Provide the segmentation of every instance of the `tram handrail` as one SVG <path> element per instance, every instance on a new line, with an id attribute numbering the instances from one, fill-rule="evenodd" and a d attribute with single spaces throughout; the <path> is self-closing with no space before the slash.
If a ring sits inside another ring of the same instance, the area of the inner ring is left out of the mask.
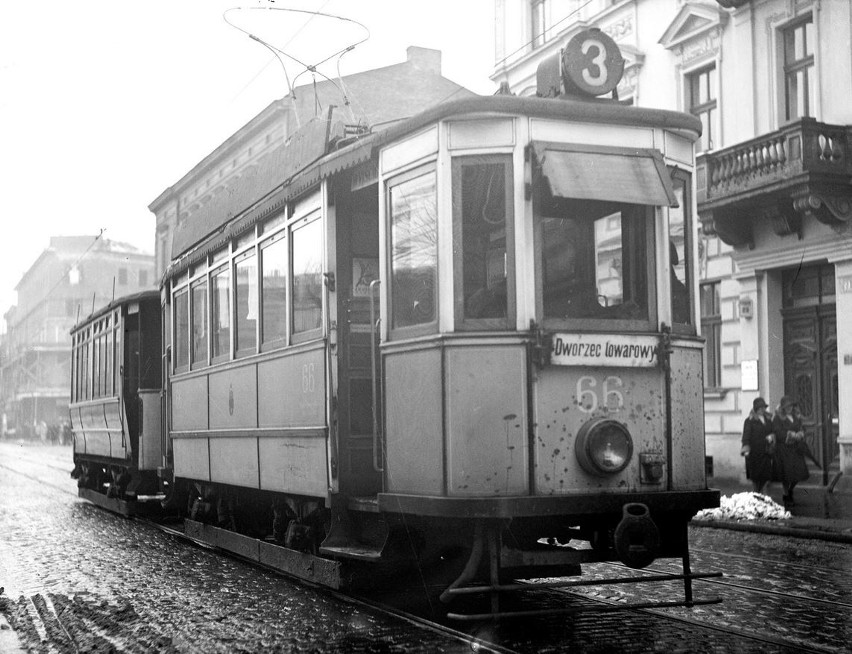
<path id="1" fill-rule="evenodd" d="M 376 371 L 377 361 L 376 340 L 381 319 L 380 316 L 377 320 L 375 313 L 375 304 L 376 288 L 381 285 L 381 280 L 375 279 L 370 282 L 370 314 L 371 358 L 372 402 L 373 436 L 373 467 L 375 472 L 383 472 L 384 468 L 379 462 L 379 448 L 380 440 L 378 422 L 378 414 L 377 410 L 378 394 L 377 388 L 378 382 Z"/>

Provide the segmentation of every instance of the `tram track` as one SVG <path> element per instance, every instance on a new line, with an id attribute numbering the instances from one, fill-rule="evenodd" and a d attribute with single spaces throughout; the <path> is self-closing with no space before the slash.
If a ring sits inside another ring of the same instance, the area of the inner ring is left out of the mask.
<path id="1" fill-rule="evenodd" d="M 787 651 L 813 652 L 823 654 L 834 654 L 845 651 L 845 647 L 805 642 L 792 636 L 778 637 L 768 633 L 729 624 L 719 625 L 709 621 L 682 615 L 674 615 L 669 609 L 639 608 L 637 612 L 654 616 L 664 621 L 674 622 L 733 636 L 769 646 L 782 647 Z M 809 607 L 816 603 L 825 608 L 832 608 L 842 615 L 852 609 L 852 603 L 781 591 L 728 581 L 724 578 L 700 578 L 693 582 L 694 586 L 701 584 L 708 588 L 716 588 L 766 598 L 772 598 L 785 603 L 796 602 Z M 593 601 L 609 605 L 619 605 L 623 602 L 598 597 L 575 590 L 569 590 L 569 594 Z M 666 574 L 666 570 L 659 567 L 649 567 L 636 572 L 643 574 Z M 618 563 L 603 563 L 602 566 L 621 572 L 626 566 Z M 693 549 L 693 553 L 699 551 L 704 554 L 722 557 L 727 553 Z M 814 567 L 801 564 L 790 564 L 804 571 L 812 572 Z M 737 603 L 746 606 L 761 605 L 760 599 Z M 760 561 L 756 557 L 734 554 L 730 556 Z M 827 572 L 836 572 L 830 568 L 821 568 Z M 732 598 L 723 598 L 723 602 L 732 602 Z M 595 589 L 593 581 L 588 587 Z"/>
<path id="2" fill-rule="evenodd" d="M 638 613 L 648 615 L 664 621 L 686 625 L 704 630 L 709 630 L 724 635 L 744 639 L 752 643 L 776 647 L 791 652 L 805 652 L 815 654 L 838 654 L 844 650 L 840 648 L 795 642 L 787 638 L 780 638 L 727 625 L 723 626 L 692 618 L 673 615 L 661 609 L 653 609 L 643 608 L 634 610 Z M 600 598 L 593 598 L 568 590 L 570 594 L 607 605 L 618 605 L 618 602 L 605 600 Z"/>
<path id="3" fill-rule="evenodd" d="M 377 613 L 383 616 L 403 621 L 418 628 L 455 639 L 471 648 L 471 651 L 484 652 L 492 652 L 496 654 L 520 654 L 519 650 L 512 649 L 483 639 L 473 637 L 462 631 L 381 602 L 377 602 L 363 596 L 348 594 L 305 580 L 292 577 L 274 569 L 189 536 L 182 531 L 143 516 L 131 516 L 131 519 L 148 525 L 175 538 L 235 559 L 247 564 L 283 577 L 292 582 L 302 584 L 315 590 L 319 590 L 341 602 Z"/>
<path id="4" fill-rule="evenodd" d="M 483 639 L 474 637 L 464 632 L 381 602 L 376 602 L 364 597 L 343 593 L 309 581 L 290 577 L 276 570 L 196 539 L 190 537 L 181 529 L 145 516 L 135 515 L 127 518 L 173 537 L 184 543 L 212 551 L 220 555 L 224 555 L 261 569 L 285 577 L 290 581 L 321 591 L 338 601 L 372 612 L 384 617 L 402 621 L 414 627 L 456 640 L 474 651 L 498 654 L 518 654 L 519 650 L 512 649 Z M 76 498 L 77 493 L 66 485 L 57 483 L 38 473 L 29 473 L 16 468 L 12 462 L 2 462 L 0 468 L 37 484 Z M 22 457 L 17 459 L 27 466 L 41 466 L 55 470 L 68 472 L 59 466 L 45 461 L 37 457 Z M 47 632 L 41 633 L 40 628 L 45 620 L 34 620 L 33 624 L 40 638 L 47 638 Z M 75 643 L 71 637 L 62 640 L 66 645 Z M 125 651 L 121 647 L 117 651 Z"/>
<path id="5" fill-rule="evenodd" d="M 0 468 L 27 479 L 52 488 L 61 492 L 77 497 L 77 494 L 73 491 L 61 485 L 34 475 L 22 472 L 9 465 L 4 463 L 0 463 Z M 58 470 L 62 469 L 56 466 L 51 466 Z"/>
<path id="6" fill-rule="evenodd" d="M 411 625 L 461 642 L 473 650 L 508 653 L 533 651 L 526 645 L 519 645 L 510 639 L 505 642 L 495 642 L 474 636 L 489 630 L 458 629 L 382 602 L 329 589 L 306 580 L 294 579 L 280 572 L 188 536 L 180 528 L 142 516 L 133 516 L 132 519 L 178 539 L 286 577 L 308 587 L 319 589 L 334 599 Z M 727 619 L 715 624 L 713 613 L 703 618 L 676 614 L 666 609 L 638 608 L 626 612 L 652 620 L 689 628 L 697 639 L 706 639 L 710 642 L 727 639 L 750 644 L 746 651 L 759 651 L 763 648 L 788 652 L 808 652 L 827 654 L 843 651 L 841 647 L 819 642 L 809 642 L 791 635 L 766 632 L 731 623 Z M 707 585 L 702 588 L 717 588 L 728 594 L 747 593 L 755 597 L 781 599 L 803 604 L 815 603 L 822 607 L 848 613 L 852 603 L 757 587 L 723 578 L 695 580 Z M 36 457 L 26 456 L 19 459 L 21 466 L 9 459 L 0 463 L 0 468 L 37 484 L 68 495 L 78 497 L 71 483 L 56 483 L 55 470 L 67 473 L 67 469 L 53 462 Z M 693 554 L 766 563 L 765 559 L 737 553 L 721 552 L 693 547 Z M 602 605 L 617 605 L 621 602 L 574 591 L 562 590 L 567 594 L 580 600 Z M 783 562 L 796 570 L 812 572 L 815 566 L 794 562 Z M 657 574 L 666 571 L 657 567 L 643 570 L 646 574 Z M 618 564 L 604 564 L 615 570 L 625 567 Z M 838 572 L 833 567 L 819 568 L 829 572 Z M 665 631 L 677 631 L 679 627 L 664 628 Z M 25 465 L 36 470 L 32 471 L 21 470 Z"/>
<path id="7" fill-rule="evenodd" d="M 751 585 L 729 581 L 723 578 L 703 578 L 697 579 L 692 583 L 698 583 L 721 587 L 729 588 L 781 598 L 786 600 L 795 599 L 805 602 L 817 602 L 825 606 L 829 606 L 852 610 L 852 603 L 826 599 L 788 592 L 756 587 Z M 641 571 L 642 573 L 667 574 L 666 570 L 648 567 Z M 800 569 L 810 572 L 814 571 L 814 566 L 806 566 L 799 564 Z M 606 565 L 618 568 L 626 568 L 620 564 L 607 563 Z M 715 556 L 724 556 L 726 553 L 711 553 Z M 834 571 L 828 568 L 822 569 L 826 571 Z"/>

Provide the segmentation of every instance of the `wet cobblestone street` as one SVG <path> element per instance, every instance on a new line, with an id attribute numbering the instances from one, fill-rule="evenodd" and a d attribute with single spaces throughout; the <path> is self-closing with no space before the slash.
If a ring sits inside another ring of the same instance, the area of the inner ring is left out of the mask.
<path id="1" fill-rule="evenodd" d="M 70 450 L 62 447 L 22 446 L 0 441 L 0 598 L 0 616 L 11 625 L 24 651 L 28 652 L 470 652 L 467 642 L 263 570 L 210 549 L 195 546 L 142 522 L 113 515 L 77 498 L 75 482 L 69 478 Z M 717 605 L 614 613 L 592 613 L 470 626 L 467 632 L 506 652 L 852 652 L 852 545 L 716 529 L 690 528 L 693 571 L 724 571 L 724 578 L 695 582 L 695 598 L 723 597 Z M 580 605 L 596 599 L 610 602 L 671 600 L 683 592 L 679 582 L 626 587 L 594 585 L 580 592 L 542 591 L 527 601 L 530 609 L 548 605 Z M 589 568 L 599 579 L 636 573 L 620 566 L 600 564 Z M 680 572 L 678 561 L 656 561 L 645 572 Z"/>
<path id="2" fill-rule="evenodd" d="M 113 515 L 76 498 L 76 485 L 69 477 L 70 449 L 49 447 L 50 466 L 9 462 L 15 448 L 3 443 L 0 449 L 0 584 L 5 588 L 0 598 L 0 612 L 4 613 L 27 650 L 34 652 L 275 652 L 330 652 L 339 651 L 394 652 L 470 652 L 468 645 L 338 600 L 325 593 L 266 572 L 215 552 L 183 543 L 144 524 Z M 24 448 L 23 455 L 30 458 L 46 448 Z"/>

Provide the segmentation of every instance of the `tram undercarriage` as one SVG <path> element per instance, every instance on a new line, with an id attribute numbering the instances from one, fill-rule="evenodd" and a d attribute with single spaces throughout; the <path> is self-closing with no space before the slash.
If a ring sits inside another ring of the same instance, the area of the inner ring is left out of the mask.
<path id="1" fill-rule="evenodd" d="M 692 573 L 686 527 L 694 509 L 664 508 L 674 500 L 671 496 L 648 504 L 630 501 L 626 493 L 603 503 L 608 507 L 620 506 L 621 512 L 571 513 L 563 507 L 583 505 L 583 498 L 550 502 L 540 499 L 537 505 L 544 514 L 509 518 L 499 514 L 516 503 L 500 499 L 495 502 L 479 499 L 459 505 L 472 515 L 432 516 L 428 497 L 420 505 L 420 514 L 380 511 L 381 504 L 400 499 L 386 496 L 334 500 L 328 509 L 320 500 L 182 480 L 170 504 L 186 507 L 185 532 L 190 537 L 302 579 L 333 588 L 355 592 L 400 586 L 399 579 L 409 574 L 449 618 L 460 621 L 494 619 L 591 610 L 571 603 L 559 607 L 527 609 L 515 599 L 527 591 L 585 586 L 682 581 L 683 597 L 641 606 L 694 606 L 718 601 L 693 597 L 692 580 L 720 575 Z M 629 568 L 641 569 L 662 558 L 681 559 L 681 574 L 645 573 L 579 580 L 588 564 L 620 562 Z M 702 505 L 706 492 L 682 493 L 681 501 Z M 620 608 L 635 608 L 637 604 L 624 604 Z M 562 505 L 562 513 L 549 512 Z"/>

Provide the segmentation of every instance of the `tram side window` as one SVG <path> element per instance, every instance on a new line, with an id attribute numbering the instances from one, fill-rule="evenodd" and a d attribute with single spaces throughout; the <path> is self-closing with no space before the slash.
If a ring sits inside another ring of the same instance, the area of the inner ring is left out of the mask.
<path id="1" fill-rule="evenodd" d="M 245 354 L 252 353 L 256 350 L 257 338 L 257 321 L 258 291 L 256 257 L 253 255 L 237 261 L 235 265 L 235 293 L 236 321 L 235 348 L 238 354 Z"/>
<path id="2" fill-rule="evenodd" d="M 512 215 L 511 182 L 511 161 L 509 156 L 461 157 L 453 163 L 453 202 L 455 251 L 461 253 L 461 259 L 456 261 L 457 287 L 463 289 L 455 313 L 465 319 L 500 319 L 494 326 L 505 327 L 509 313 L 509 295 Z M 489 325 L 478 322 L 477 328 Z"/>
<path id="3" fill-rule="evenodd" d="M 121 348 L 118 336 L 119 332 L 119 324 L 118 317 L 116 314 L 114 322 L 115 326 L 112 332 L 112 341 L 113 347 L 111 351 L 112 372 L 111 379 L 112 388 L 115 395 L 118 395 L 118 390 L 120 387 L 120 380 L 121 366 L 118 359 L 121 355 Z"/>
<path id="4" fill-rule="evenodd" d="M 102 323 L 102 332 L 99 341 L 99 355 L 98 378 L 98 393 L 100 397 L 104 397 L 108 394 L 107 389 L 108 387 L 106 375 L 107 363 L 107 355 L 108 351 L 107 344 L 107 322 Z"/>
<path id="5" fill-rule="evenodd" d="M 80 358 L 79 333 L 76 335 L 72 336 L 73 351 L 72 362 L 72 385 L 71 394 L 72 402 L 80 401 L 79 395 L 80 387 L 79 380 Z"/>
<path id="6" fill-rule="evenodd" d="M 437 266 L 437 222 L 436 177 L 435 172 L 431 172 L 389 186 L 389 200 L 391 243 L 391 279 L 392 327 L 399 328 L 431 323 L 436 320 Z"/>
<path id="7" fill-rule="evenodd" d="M 97 371 L 98 379 L 98 396 L 103 397 L 107 395 L 106 370 L 107 347 L 106 338 L 105 323 L 102 326 L 102 332 L 99 338 L 99 344 L 98 348 L 99 352 L 99 363 Z"/>
<path id="8" fill-rule="evenodd" d="M 200 281 L 191 286 L 191 303 L 190 310 L 191 314 L 192 334 L 191 365 L 206 363 L 207 359 L 207 285 L 206 281 Z"/>
<path id="9" fill-rule="evenodd" d="M 542 251 L 542 298 L 545 319 L 606 319 L 650 321 L 648 246 L 648 224 L 650 209 L 645 206 L 607 203 L 598 201 L 561 200 L 544 216 L 540 217 L 540 240 Z"/>
<path id="10" fill-rule="evenodd" d="M 104 377 L 107 395 L 119 395 L 115 391 L 115 386 L 113 383 L 112 373 L 113 363 L 113 357 L 115 357 L 115 340 L 113 340 L 113 331 L 111 325 L 107 324 L 106 343 L 106 373 Z"/>
<path id="11" fill-rule="evenodd" d="M 287 241 L 282 234 L 267 244 L 263 245 L 261 251 L 261 296 L 262 312 L 261 321 L 262 341 L 264 345 L 276 344 L 283 345 L 286 341 L 287 322 L 286 317 L 287 295 Z"/>
<path id="12" fill-rule="evenodd" d="M 96 335 L 92 342 L 93 365 L 92 370 L 92 398 L 94 399 L 100 397 L 99 380 L 99 372 L 101 347 L 100 346 L 101 340 L 100 336 Z M 97 333 L 97 325 L 95 328 Z"/>
<path id="13" fill-rule="evenodd" d="M 82 381 L 83 399 L 87 400 L 91 398 L 89 392 L 90 391 L 89 382 L 90 373 L 89 354 L 89 340 L 88 342 L 89 333 L 87 329 L 86 341 L 83 345 L 82 352 L 82 364 L 81 373 Z"/>
<path id="14" fill-rule="evenodd" d="M 211 334 L 212 356 L 214 360 L 228 357 L 230 353 L 230 274 L 229 268 L 223 268 L 211 274 Z"/>
<path id="15" fill-rule="evenodd" d="M 689 227 L 692 223 L 688 218 L 691 200 L 688 194 L 689 179 L 675 173 L 673 177 L 673 188 L 679 207 L 669 209 L 669 243 L 672 320 L 674 325 L 689 325 L 693 322 L 690 299 L 690 293 L 692 274 L 689 255 L 691 245 Z"/>
<path id="16" fill-rule="evenodd" d="M 77 338 L 76 367 L 76 401 L 82 401 L 85 397 L 83 374 L 84 369 L 83 346 L 85 338 L 85 332 L 79 332 Z"/>
<path id="17" fill-rule="evenodd" d="M 293 333 L 295 334 L 320 328 L 322 312 L 322 259 L 323 249 L 322 220 L 316 220 L 292 230 L 292 307 Z"/>
<path id="18" fill-rule="evenodd" d="M 179 370 L 187 368 L 189 364 L 189 310 L 188 293 L 185 288 L 175 294 L 174 299 L 175 338 L 174 347 L 174 354 L 175 368 Z"/>
<path id="19" fill-rule="evenodd" d="M 76 335 L 72 334 L 71 341 L 71 381 L 70 396 L 71 402 L 76 401 L 77 385 L 76 371 L 77 369 L 77 342 Z"/>

